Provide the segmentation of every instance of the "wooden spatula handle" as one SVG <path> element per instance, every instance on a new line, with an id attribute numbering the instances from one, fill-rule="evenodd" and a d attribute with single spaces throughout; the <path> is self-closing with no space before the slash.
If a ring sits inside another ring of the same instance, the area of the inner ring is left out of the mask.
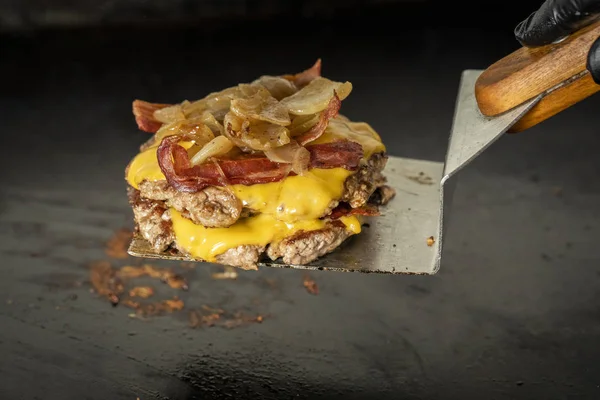
<path id="1" fill-rule="evenodd" d="M 595 93 L 600 91 L 600 86 L 594 82 L 586 68 L 588 51 L 593 43 L 600 35 L 600 20 L 575 33 L 562 42 L 537 48 L 529 48 L 523 47 L 493 64 L 480 75 L 475 86 L 475 96 L 481 112 L 487 116 L 497 116 L 543 93 L 544 97 L 508 131 L 513 133 L 525 130 L 551 117 Z"/>

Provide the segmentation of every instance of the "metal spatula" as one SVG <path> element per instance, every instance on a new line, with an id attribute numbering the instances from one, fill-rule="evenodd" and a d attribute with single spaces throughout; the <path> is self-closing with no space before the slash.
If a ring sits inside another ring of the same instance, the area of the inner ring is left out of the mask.
<path id="1" fill-rule="evenodd" d="M 521 48 L 483 71 L 475 70 L 464 71 L 461 78 L 445 163 L 390 156 L 385 172 L 389 185 L 396 189 L 398 195 L 381 209 L 381 216 L 368 219 L 361 233 L 350 238 L 335 251 L 307 265 L 291 265 L 276 261 L 263 261 L 259 266 L 402 274 L 434 274 L 439 270 L 442 256 L 443 235 L 447 222 L 457 172 L 473 160 L 505 132 L 520 132 L 545 120 L 596 92 L 600 89 L 593 81 L 586 68 L 586 57 L 593 40 L 600 35 L 600 23 L 596 23 L 560 43 L 534 49 Z M 158 253 L 140 236 L 134 236 L 128 251 L 131 256 L 189 261 L 198 261 L 180 254 Z"/>

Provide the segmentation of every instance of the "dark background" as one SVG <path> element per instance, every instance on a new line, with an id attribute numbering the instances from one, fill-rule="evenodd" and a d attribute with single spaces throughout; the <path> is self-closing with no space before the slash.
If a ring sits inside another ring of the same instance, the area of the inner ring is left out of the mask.
<path id="1" fill-rule="evenodd" d="M 211 91 L 266 75 L 298 72 L 322 57 L 324 76 L 354 82 L 354 92 L 344 103 L 343 114 L 369 122 L 380 132 L 392 155 L 443 161 L 461 70 L 482 69 L 519 47 L 511 30 L 540 4 L 534 1 L 504 2 L 364 1 L 48 1 L 0 1 L 0 106 L 3 152 L 0 162 L 0 399 L 184 399 L 249 398 L 535 399 L 598 398 L 600 391 L 599 225 L 600 213 L 598 98 L 592 97 L 527 132 L 503 138 L 460 174 L 441 271 L 430 277 L 313 273 L 320 292 L 314 297 L 303 288 L 303 271 L 273 269 L 240 273 L 236 281 L 213 280 L 210 274 L 219 267 L 202 264 L 191 270 L 176 263 L 155 263 L 186 275 L 191 289 L 183 294 L 162 286 L 161 295 L 179 294 L 189 309 L 203 305 L 264 315 L 264 322 L 229 329 L 219 326 L 191 329 L 185 312 L 144 320 L 128 317 L 132 310 L 111 305 L 89 289 L 89 264 L 104 259 L 117 266 L 142 262 L 134 259 L 112 259 L 104 253 L 105 242 L 120 227 L 131 227 L 131 214 L 125 195 L 123 169 L 147 135 L 136 130 L 130 108 L 134 97 L 163 103 L 198 98 Z"/>
<path id="2" fill-rule="evenodd" d="M 0 5 L 0 27 L 6 30 L 27 30 L 45 28 L 58 28 L 156 25 L 161 26 L 186 23 L 197 25 L 211 20 L 220 25 L 231 25 L 233 21 L 268 20 L 284 16 L 308 20 L 316 18 L 339 18 L 349 14 L 360 16 L 372 12 L 380 12 L 401 24 L 414 22 L 418 25 L 431 22 L 437 24 L 454 25 L 458 13 L 470 15 L 461 22 L 470 26 L 483 24 L 487 26 L 491 20 L 508 27 L 537 8 L 542 2 L 530 0 L 508 2 L 497 0 L 475 3 L 463 1 L 421 0 L 261 0 L 79 0 L 1 0 Z M 513 21 L 503 21 L 509 15 Z"/>

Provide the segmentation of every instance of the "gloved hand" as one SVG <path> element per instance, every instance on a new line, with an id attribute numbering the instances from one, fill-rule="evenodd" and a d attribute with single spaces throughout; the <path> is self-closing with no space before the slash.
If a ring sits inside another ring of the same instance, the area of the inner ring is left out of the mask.
<path id="1" fill-rule="evenodd" d="M 516 39 L 525 47 L 537 47 L 553 43 L 562 40 L 571 34 L 600 19 L 600 0 L 546 0 L 538 10 L 533 13 L 525 20 L 518 24 L 514 31 Z M 594 81 L 600 85 L 600 36 L 592 45 L 588 54 L 587 67 Z"/>

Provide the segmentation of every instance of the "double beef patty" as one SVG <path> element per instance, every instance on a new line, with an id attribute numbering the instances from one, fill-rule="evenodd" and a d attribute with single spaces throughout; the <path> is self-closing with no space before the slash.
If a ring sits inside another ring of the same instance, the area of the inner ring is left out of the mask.
<path id="1" fill-rule="evenodd" d="M 168 208 L 174 208 L 195 223 L 208 227 L 228 227 L 234 224 L 238 219 L 252 214 L 252 210 L 244 208 L 238 198 L 225 188 L 212 186 L 195 193 L 180 192 L 169 186 L 165 180 L 159 181 L 144 181 L 139 186 L 139 191 L 129 186 L 128 191 L 129 200 L 133 210 L 136 229 L 158 252 L 173 247 L 182 252 L 177 246 Z M 270 244 L 267 250 L 264 246 L 244 245 L 230 249 L 217 257 L 219 263 L 240 267 L 246 269 L 256 269 L 256 264 L 264 252 L 273 260 L 282 257 L 285 263 L 294 264 L 305 264 L 334 250 L 352 234 L 338 221 L 330 221 L 325 228 L 315 231 L 299 233 L 280 242 Z M 394 195 L 392 189 L 384 185 L 386 180 L 382 173 L 388 158 L 383 154 L 375 154 L 354 174 L 346 180 L 343 194 L 340 201 L 347 202 L 354 208 L 365 205 L 377 190 L 376 197 L 387 201 Z M 339 201 L 333 201 L 324 217 L 338 205 Z"/>

